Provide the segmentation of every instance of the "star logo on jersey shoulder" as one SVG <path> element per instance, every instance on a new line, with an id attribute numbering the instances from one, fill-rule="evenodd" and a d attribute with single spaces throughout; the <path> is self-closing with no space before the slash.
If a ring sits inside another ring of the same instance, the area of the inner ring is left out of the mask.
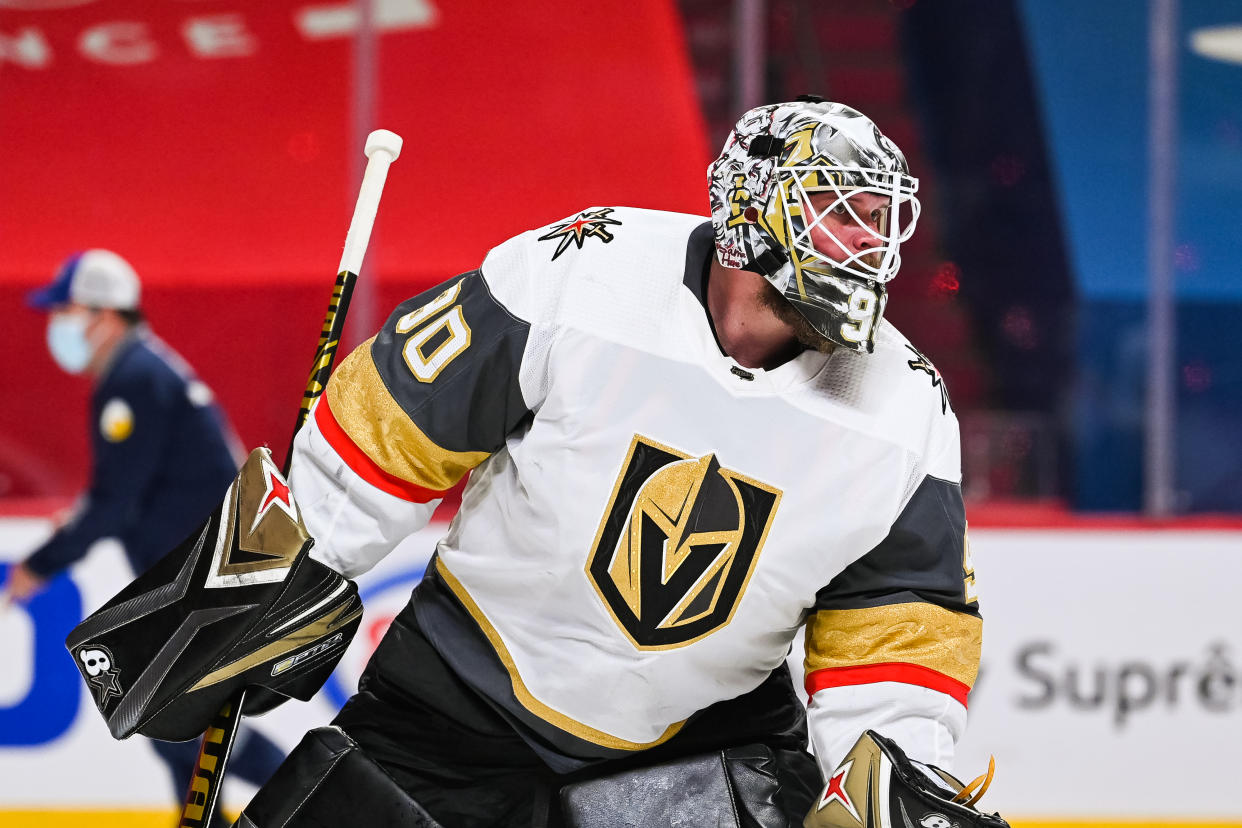
<path id="1" fill-rule="evenodd" d="M 621 225 L 620 221 L 609 217 L 615 208 L 605 207 L 584 211 L 565 221 L 552 226 L 551 230 L 537 239 L 541 241 L 558 241 L 557 247 L 552 256 L 552 260 L 556 259 L 569 248 L 571 243 L 581 250 L 588 236 L 598 238 L 604 243 L 612 242 L 614 235 L 608 229 L 609 225 Z"/>
<path id="2" fill-rule="evenodd" d="M 850 759 L 842 764 L 833 774 L 829 780 L 816 809 L 821 810 L 834 802 L 839 804 L 857 821 L 862 825 L 862 819 L 860 815 L 845 789 L 845 784 L 854 761 Z"/>
<path id="3" fill-rule="evenodd" d="M 939 389 L 942 407 L 942 414 L 947 413 L 950 403 L 947 388 L 940 373 L 928 358 L 910 344 L 904 346 L 915 355 L 915 359 L 910 360 L 906 363 L 912 370 L 926 372 L 931 378 L 932 386 Z"/>

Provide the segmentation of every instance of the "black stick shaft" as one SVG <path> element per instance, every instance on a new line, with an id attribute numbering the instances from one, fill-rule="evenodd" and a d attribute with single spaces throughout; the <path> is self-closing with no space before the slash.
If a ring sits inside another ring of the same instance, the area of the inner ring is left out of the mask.
<path id="1" fill-rule="evenodd" d="M 368 161 L 346 241 L 331 300 L 321 331 L 319 344 L 290 441 L 282 472 L 287 478 L 293 453 L 294 438 L 306 421 L 314 401 L 322 394 L 330 374 L 342 333 L 351 295 L 369 238 L 389 164 L 398 156 L 402 143 L 400 137 L 384 130 L 377 130 L 368 136 L 366 151 Z M 181 828 L 204 828 L 210 825 L 216 811 L 221 785 L 240 722 L 246 691 L 243 687 L 217 714 L 202 739 L 194 777 L 191 781 L 182 815 Z"/>
<path id="2" fill-rule="evenodd" d="M 287 477 L 293 454 L 293 444 L 298 432 L 307 420 L 311 406 L 323 392 L 332 368 L 343 332 L 345 320 L 357 275 L 348 271 L 341 271 L 337 276 L 328 310 L 325 316 L 315 358 L 303 396 L 301 405 L 289 444 L 282 471 Z"/>
<path id="3" fill-rule="evenodd" d="M 246 690 L 242 688 L 216 715 L 202 739 L 194 774 L 191 779 L 181 817 L 180 828 L 208 828 L 217 810 L 224 773 L 239 727 Z M 329 307 L 324 320 L 314 362 L 308 379 L 282 471 L 287 477 L 293 453 L 293 441 L 308 417 L 311 406 L 322 393 L 331 372 L 341 337 L 352 291 L 357 278 L 355 273 L 343 271 L 338 273 Z"/>
<path id="4" fill-rule="evenodd" d="M 225 769 L 231 754 L 241 718 L 241 711 L 246 692 L 243 688 L 217 712 L 203 736 L 197 760 L 187 793 L 178 828 L 208 828 L 216 812 Z"/>

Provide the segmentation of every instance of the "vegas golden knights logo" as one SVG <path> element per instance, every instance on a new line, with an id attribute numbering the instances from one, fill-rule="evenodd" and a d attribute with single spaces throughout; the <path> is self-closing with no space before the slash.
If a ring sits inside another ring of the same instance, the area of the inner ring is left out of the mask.
<path id="1" fill-rule="evenodd" d="M 662 649 L 682 646 L 709 634 L 729 622 L 749 581 L 781 497 L 781 491 L 721 466 L 713 453 L 697 459 L 636 434 L 602 520 L 587 565 L 587 574 L 616 621 L 639 649 Z"/>

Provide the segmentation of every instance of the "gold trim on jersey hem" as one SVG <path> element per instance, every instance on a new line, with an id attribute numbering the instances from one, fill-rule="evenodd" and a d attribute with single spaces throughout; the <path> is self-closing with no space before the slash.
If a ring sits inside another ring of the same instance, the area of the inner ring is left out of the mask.
<path id="1" fill-rule="evenodd" d="M 909 602 L 869 608 L 816 611 L 807 621 L 805 670 L 807 675 L 818 670 L 897 662 L 922 666 L 945 675 L 969 687 L 976 681 L 979 666 L 982 637 L 982 619 L 924 602 Z"/>
<path id="2" fill-rule="evenodd" d="M 657 739 L 647 742 L 629 741 L 586 725 L 550 707 L 537 699 L 525 685 L 512 658 L 499 634 L 465 588 L 448 569 L 442 558 L 436 555 L 436 569 L 446 584 L 482 630 L 510 677 L 514 695 L 526 710 L 546 722 L 580 739 L 608 748 L 630 751 L 644 750 L 662 744 L 677 734 L 685 724 L 685 720 L 669 725 Z"/>
<path id="3" fill-rule="evenodd" d="M 483 451 L 450 451 L 439 446 L 415 424 L 392 396 L 379 373 L 371 355 L 372 337 L 349 354 L 332 375 L 326 390 L 334 418 L 357 447 L 378 467 L 397 478 L 429 490 L 442 491 L 450 489 L 469 471 L 483 462 L 490 454 Z"/>

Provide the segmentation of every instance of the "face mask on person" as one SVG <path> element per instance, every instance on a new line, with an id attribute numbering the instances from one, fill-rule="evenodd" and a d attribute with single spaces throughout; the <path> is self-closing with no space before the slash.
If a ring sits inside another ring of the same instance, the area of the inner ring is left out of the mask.
<path id="1" fill-rule="evenodd" d="M 85 370 L 96 350 L 87 337 L 86 332 L 88 317 L 82 314 L 56 314 L 49 321 L 47 331 L 47 344 L 50 354 L 56 363 L 66 372 L 72 374 L 80 374 Z"/>

